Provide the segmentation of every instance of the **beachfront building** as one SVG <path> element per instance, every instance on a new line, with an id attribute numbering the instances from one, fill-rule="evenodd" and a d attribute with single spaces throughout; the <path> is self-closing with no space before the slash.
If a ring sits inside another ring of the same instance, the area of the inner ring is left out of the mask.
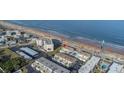
<path id="1" fill-rule="evenodd" d="M 36 69 L 36 70 L 41 72 L 42 73 L 67 73 L 71 72 L 67 69 L 63 67 L 62 67 L 55 63 L 43 57 L 42 57 L 38 59 L 33 63 L 31 65 L 32 67 Z"/>
<path id="2" fill-rule="evenodd" d="M 43 40 L 41 39 L 36 39 L 36 43 L 38 47 L 39 46 L 42 47 L 43 45 Z"/>
<path id="3" fill-rule="evenodd" d="M 80 51 L 73 51 L 71 54 L 71 55 L 84 62 L 86 62 L 91 56 L 92 55 L 86 52 Z"/>
<path id="4" fill-rule="evenodd" d="M 8 45 L 12 46 L 18 44 L 16 43 L 21 44 L 30 44 L 32 40 L 32 39 L 29 35 L 29 34 L 26 33 L 22 35 L 20 31 L 18 30 L 6 30 L 8 31 L 4 31 L 0 33 L 0 36 L 5 38 L 6 40 L 5 39 L 5 44 Z M 28 36 L 26 36 L 27 34 Z"/>
<path id="5" fill-rule="evenodd" d="M 71 67 L 75 64 L 76 64 L 77 60 L 77 59 L 67 54 L 63 53 L 59 53 L 55 54 L 55 55 L 53 59 L 58 62 L 64 65 L 64 66 Z"/>
<path id="6" fill-rule="evenodd" d="M 54 45 L 51 39 L 45 38 L 43 40 L 43 49 L 48 52 L 50 52 L 54 51 Z"/>
<path id="7" fill-rule="evenodd" d="M 15 45 L 16 44 L 16 40 L 13 39 L 13 37 L 7 36 L 2 35 L 1 37 L 0 35 L 0 45 Z"/>
<path id="8" fill-rule="evenodd" d="M 13 31 L 6 31 L 6 36 L 16 36 L 17 34 L 17 36 L 21 35 L 20 31 L 16 30 L 11 30 Z"/>
<path id="9" fill-rule="evenodd" d="M 92 56 L 90 60 L 88 60 L 86 64 L 81 67 L 78 72 L 81 73 L 90 73 L 99 62 L 100 61 L 100 57 Z"/>
<path id="10" fill-rule="evenodd" d="M 69 54 L 73 52 L 74 50 L 75 49 L 69 46 L 65 46 L 61 48 L 63 49 L 60 50 L 61 53 L 65 53 Z"/>
<path id="11" fill-rule="evenodd" d="M 123 72 L 124 65 L 114 62 L 113 62 L 108 71 L 108 73 L 119 73 Z"/>
<path id="12" fill-rule="evenodd" d="M 25 38 L 30 38 L 30 34 L 26 33 L 24 33 L 23 36 Z"/>
<path id="13" fill-rule="evenodd" d="M 47 52 L 51 52 L 54 51 L 54 45 L 52 40 L 48 38 L 37 38 L 36 40 L 35 38 L 36 45 L 41 48 Z"/>

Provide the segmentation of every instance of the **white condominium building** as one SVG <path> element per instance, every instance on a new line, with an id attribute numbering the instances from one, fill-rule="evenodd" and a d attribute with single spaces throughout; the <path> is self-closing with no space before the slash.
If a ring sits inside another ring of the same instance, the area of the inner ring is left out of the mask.
<path id="1" fill-rule="evenodd" d="M 116 63 L 117 62 L 113 62 L 109 69 L 108 73 L 121 73 L 124 67 L 124 65 Z"/>
<path id="2" fill-rule="evenodd" d="M 45 38 L 43 40 L 43 46 L 44 50 L 48 51 L 46 52 L 50 52 L 54 51 L 54 45 L 51 39 Z"/>
<path id="3" fill-rule="evenodd" d="M 92 56 L 91 59 L 86 62 L 86 64 L 81 67 L 78 72 L 81 73 L 90 73 L 90 70 L 91 72 L 98 63 L 99 63 L 100 59 L 100 57 Z"/>

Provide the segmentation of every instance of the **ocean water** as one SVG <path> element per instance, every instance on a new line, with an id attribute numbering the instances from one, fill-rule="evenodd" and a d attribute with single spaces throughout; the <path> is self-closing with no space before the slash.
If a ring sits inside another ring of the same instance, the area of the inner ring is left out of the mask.
<path id="1" fill-rule="evenodd" d="M 60 34 L 71 37 L 72 38 L 78 38 L 76 39 L 84 38 L 88 38 L 94 40 L 102 41 L 103 39 L 106 42 L 116 44 L 123 46 L 124 46 L 124 20 L 13 20 L 9 21 L 9 22 L 25 26 L 30 27 L 36 28 L 43 29 L 46 31 L 48 31 L 54 33 Z"/>

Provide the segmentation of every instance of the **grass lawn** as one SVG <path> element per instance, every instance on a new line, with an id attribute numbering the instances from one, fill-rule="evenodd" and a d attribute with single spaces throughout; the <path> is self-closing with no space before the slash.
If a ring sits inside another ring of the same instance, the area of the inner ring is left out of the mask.
<path id="1" fill-rule="evenodd" d="M 20 56 L 18 55 L 14 52 L 7 48 L 5 49 L 4 50 L 4 54 L 7 55 L 11 55 L 11 58 L 16 58 Z"/>
<path id="2" fill-rule="evenodd" d="M 0 62 L 0 67 L 6 72 L 14 72 L 21 68 L 22 67 L 28 64 L 24 59 L 17 57 L 19 58 L 14 58 L 6 61 L 4 62 Z"/>
<path id="3" fill-rule="evenodd" d="M 0 52 L 0 56 L 3 56 L 4 55 L 6 59 L 7 60 L 3 59 L 1 60 L 0 63 L 0 67 L 6 72 L 14 72 L 21 68 L 22 67 L 28 64 L 28 62 L 24 59 L 22 58 L 14 52 L 7 48 L 8 49 L 1 50 Z M 11 56 L 9 57 L 7 59 L 7 56 Z"/>

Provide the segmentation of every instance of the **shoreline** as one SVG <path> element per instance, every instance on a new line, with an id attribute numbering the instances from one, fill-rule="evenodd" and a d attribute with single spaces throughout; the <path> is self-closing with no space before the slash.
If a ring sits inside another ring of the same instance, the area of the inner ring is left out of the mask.
<path id="1" fill-rule="evenodd" d="M 68 33 L 68 30 L 67 32 L 67 33 L 61 30 L 61 31 L 56 29 L 54 26 L 54 28 L 45 26 L 47 27 L 43 26 L 45 25 L 42 26 L 42 21 L 41 23 L 39 22 L 40 20 L 31 20 L 31 24 L 30 21 L 26 20 L 21 20 L 23 21 L 19 20 L 14 20 L 10 21 L 12 20 L 7 20 L 7 22 L 18 25 L 31 28 L 38 29 L 42 31 L 48 32 L 56 35 L 60 35 L 66 37 L 70 37 L 72 39 L 82 39 L 82 38 L 86 40 L 87 39 L 94 42 L 94 41 L 98 42 L 102 42 L 104 39 L 105 43 L 112 45 L 124 46 L 124 43 L 120 43 L 122 42 L 118 40 L 119 41 L 113 41 L 112 39 L 110 40 L 106 40 L 106 38 L 98 39 L 100 38 L 93 37 L 90 35 L 86 35 L 86 37 L 84 33 L 84 35 L 82 34 L 81 36 L 81 34 L 77 32 L 79 34 L 76 34 L 76 32 L 72 32 L 74 31 Z M 34 26 L 32 22 L 34 21 Z M 118 38 L 120 37 L 116 37 L 114 38 Z M 38 25 L 37 22 L 38 21 Z M 71 29 L 67 29 L 69 30 Z M 60 22 L 61 24 L 61 21 Z"/>
<path id="2" fill-rule="evenodd" d="M 7 27 L 14 29 L 20 30 L 26 32 L 34 34 L 38 36 L 44 36 L 52 38 L 58 39 L 67 43 L 69 45 L 70 43 L 72 47 L 73 46 L 80 49 L 81 48 L 87 49 L 88 50 L 92 52 L 99 52 L 101 51 L 100 46 L 101 48 L 100 43 L 100 41 L 96 40 L 92 40 L 85 38 L 81 37 L 83 38 L 79 38 L 75 39 L 74 37 L 74 39 L 69 37 L 68 39 L 68 37 L 64 37 L 64 36 L 60 34 L 60 36 L 58 33 L 58 35 L 54 33 L 48 31 L 48 32 L 45 30 L 35 28 L 27 27 L 16 24 L 6 21 L 0 21 L 0 24 Z M 106 43 L 105 46 L 104 51 L 107 53 L 112 53 L 119 54 L 124 56 L 124 46 L 117 45 L 109 43 Z"/>

